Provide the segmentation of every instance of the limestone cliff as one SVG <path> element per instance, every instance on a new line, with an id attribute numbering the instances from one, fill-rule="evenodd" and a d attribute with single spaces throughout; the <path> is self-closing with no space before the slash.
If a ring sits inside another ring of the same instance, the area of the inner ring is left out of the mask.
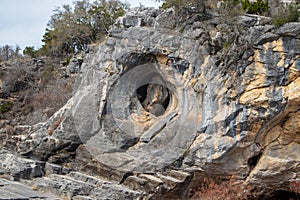
<path id="1" fill-rule="evenodd" d="M 299 181 L 300 171 L 300 23 L 289 23 L 279 28 L 272 26 L 270 18 L 253 15 L 239 16 L 233 24 L 215 17 L 201 21 L 185 23 L 184 28 L 176 29 L 176 14 L 172 8 L 163 12 L 153 9 L 133 10 L 118 20 L 103 43 L 91 47 L 83 62 L 74 90 L 74 94 L 67 104 L 47 121 L 25 129 L 14 136 L 15 150 L 18 154 L 46 162 L 48 177 L 36 178 L 29 182 L 38 189 L 79 199 L 88 196 L 92 199 L 187 199 L 190 191 L 197 188 L 205 176 L 216 179 L 233 175 L 245 185 L 250 185 L 253 198 L 270 195 L 276 191 L 290 191 L 290 182 Z M 5 168 L 3 173 L 11 172 Z M 50 162 L 65 166 L 56 166 Z M 71 188 L 63 190 L 66 185 Z"/>

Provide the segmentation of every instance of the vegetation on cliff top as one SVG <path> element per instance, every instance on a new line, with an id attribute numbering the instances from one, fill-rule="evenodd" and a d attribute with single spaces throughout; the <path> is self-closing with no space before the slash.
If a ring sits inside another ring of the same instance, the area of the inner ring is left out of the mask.
<path id="1" fill-rule="evenodd" d="M 31 57 L 48 56 L 62 57 L 66 58 L 75 53 L 87 50 L 88 44 L 103 40 L 110 27 L 115 21 L 119 17 L 125 14 L 130 6 L 118 0 L 97 0 L 92 3 L 88 0 L 78 0 L 73 2 L 73 6 L 69 5 L 65 5 L 55 10 L 49 21 L 42 40 L 44 44 L 39 50 L 32 46 L 27 46 L 22 53 Z M 268 0 L 258 0 L 254 2 L 247 0 L 226 0 L 222 1 L 214 0 L 155 0 L 163 2 L 162 9 L 173 7 L 178 11 L 178 15 L 182 15 L 184 19 L 192 18 L 199 19 L 203 19 L 206 14 L 206 10 L 213 10 L 226 18 L 231 18 L 245 13 L 269 16 L 273 17 L 273 24 L 278 27 L 288 22 L 298 21 L 299 17 L 299 9 L 300 5 L 295 3 L 283 6 L 279 4 L 279 0 L 273 1 L 269 4 Z M 19 54 L 21 49 L 17 46 L 15 50 L 10 46 L 6 45 L 0 48 L 0 61 L 5 61 Z M 280 5 L 273 9 L 275 4 Z"/>
<path id="2" fill-rule="evenodd" d="M 91 3 L 87 0 L 83 0 L 79 1 L 75 1 L 73 8 L 69 5 L 65 5 L 55 10 L 49 22 L 42 40 L 45 43 L 39 51 L 42 54 L 58 56 L 62 56 L 86 50 L 87 49 L 87 45 L 103 39 L 109 28 L 115 21 L 119 17 L 125 14 L 125 12 L 128 8 L 128 5 L 116 0 L 101 0 Z"/>
<path id="3" fill-rule="evenodd" d="M 225 17 L 234 17 L 243 13 L 260 15 L 269 16 L 273 18 L 273 24 L 278 27 L 288 22 L 294 22 L 298 21 L 300 13 L 299 12 L 300 9 L 299 0 L 297 0 L 292 3 L 288 5 L 283 3 L 278 0 L 272 1 L 270 5 L 268 0 L 259 0 L 255 1 L 243 0 L 226 0 L 222 1 L 214 0 L 204 0 L 206 1 L 198 0 L 156 0 L 163 2 L 162 8 L 167 9 L 165 8 L 175 7 L 178 11 L 187 10 L 191 10 L 195 13 L 203 12 L 203 7 L 209 8 L 216 11 Z"/>
<path id="4" fill-rule="evenodd" d="M 66 58 L 70 57 L 70 55 L 87 50 L 88 44 L 103 40 L 109 29 L 114 23 L 117 18 L 125 14 L 129 7 L 129 5 L 118 0 L 95 0 L 92 4 L 90 0 L 79 0 L 73 2 L 73 5 L 64 5 L 61 7 L 54 10 L 54 12 L 49 21 L 42 40 L 43 44 L 41 48 L 36 50 L 34 46 L 28 46 L 23 50 L 23 54 L 35 58 L 43 56 L 48 56 Z M 13 47 L 9 45 L 0 46 L 0 62 L 3 61 L 13 60 L 22 53 L 19 46 Z"/>

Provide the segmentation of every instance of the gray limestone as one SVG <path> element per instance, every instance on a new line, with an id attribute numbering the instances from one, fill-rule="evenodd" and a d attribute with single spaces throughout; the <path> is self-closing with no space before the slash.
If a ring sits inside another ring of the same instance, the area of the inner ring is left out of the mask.
<path id="1" fill-rule="evenodd" d="M 17 179 L 34 179 L 29 183 L 40 191 L 48 192 L 69 198 L 84 199 L 187 199 L 189 190 L 194 188 L 194 183 L 201 182 L 205 176 L 216 178 L 236 175 L 245 185 L 249 183 L 258 194 L 270 194 L 275 190 L 291 190 L 287 185 L 290 181 L 299 181 L 299 153 L 299 104 L 300 85 L 299 46 L 299 23 L 290 23 L 276 30 L 268 19 L 254 15 L 242 17 L 236 25 L 224 24 L 219 18 L 187 23 L 185 30 L 173 29 L 181 26 L 173 8 L 163 12 L 153 9 L 132 10 L 117 21 L 110 31 L 106 41 L 92 48 L 83 60 L 75 87 L 73 96 L 66 105 L 45 122 L 34 126 L 16 140 L 11 139 L 18 153 L 41 160 L 60 162 L 68 166 L 64 168 L 53 164 L 48 164 L 40 171 L 41 162 L 19 158 L 7 151 L 0 154 L 7 165 L 1 165 L 1 173 L 11 175 Z M 9 158 L 16 160 L 19 164 L 15 166 Z M 48 172 L 49 176 L 43 176 L 42 170 Z"/>
<path id="2" fill-rule="evenodd" d="M 47 200 L 54 199 L 59 199 L 57 198 L 56 198 L 52 195 L 47 195 L 40 192 L 36 191 L 29 187 L 21 183 L 13 181 L 5 180 L 7 179 L 1 179 L 0 177 L 0 199 L 3 200 L 22 200 L 39 199 L 43 199 Z"/>

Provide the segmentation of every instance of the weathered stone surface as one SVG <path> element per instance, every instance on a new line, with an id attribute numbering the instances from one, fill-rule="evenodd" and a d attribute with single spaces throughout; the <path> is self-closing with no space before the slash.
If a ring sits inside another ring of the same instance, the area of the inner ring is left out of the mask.
<path id="1" fill-rule="evenodd" d="M 250 28 L 249 30 L 249 34 L 247 35 L 245 35 L 246 41 L 247 39 L 249 43 L 253 45 L 257 45 L 265 41 L 263 39 L 260 43 L 257 41 L 260 41 L 262 37 L 265 38 L 269 38 L 269 41 L 267 39 L 266 42 L 267 42 L 274 40 L 276 38 L 274 33 L 271 32 L 274 27 L 273 25 L 267 25 L 263 26 L 255 26 Z M 270 37 L 266 37 L 269 35 L 270 35 Z"/>
<path id="2" fill-rule="evenodd" d="M 53 200 L 59 198 L 56 198 L 52 195 L 48 195 L 40 193 L 25 185 L 18 182 L 15 182 L 0 178 L 0 199 L 3 200 L 21 200 L 38 199 Z"/>
<path id="3" fill-rule="evenodd" d="M 45 163 L 40 161 L 35 161 L 19 157 L 9 152 L 4 150 L 0 150 L 0 158 L 1 162 L 0 167 L 0 174 L 2 174 L 9 175 L 12 180 L 29 179 L 37 177 L 40 177 L 44 175 L 44 169 Z"/>
<path id="4" fill-rule="evenodd" d="M 244 25 L 251 27 L 251 26 L 255 26 L 262 25 L 271 24 L 272 20 L 272 18 L 263 16 L 248 14 L 244 14 L 246 15 L 240 16 L 239 21 L 241 23 Z"/>
<path id="5" fill-rule="evenodd" d="M 66 76 L 70 76 L 71 74 L 78 73 L 80 72 L 81 66 L 83 62 L 83 56 L 81 55 L 77 55 L 77 56 L 70 59 L 70 62 L 66 69 Z"/>
<path id="6" fill-rule="evenodd" d="M 103 181 L 93 177 L 78 173 L 74 173 L 69 176 L 63 175 L 57 175 L 53 174 L 46 177 L 40 178 L 35 180 L 34 183 L 31 183 L 33 187 L 41 191 L 56 194 L 62 198 L 74 199 L 83 199 L 87 198 L 98 199 L 139 199 L 144 196 L 142 193 L 128 189 L 126 187 L 111 183 L 112 182 Z"/>
<path id="7" fill-rule="evenodd" d="M 119 27 L 126 28 L 138 26 L 153 26 L 155 21 L 155 19 L 161 12 L 160 10 L 156 9 L 149 8 L 145 7 L 146 8 L 135 8 L 131 9 L 131 12 L 126 13 L 125 16 L 118 18 L 114 26 Z"/>
<path id="8" fill-rule="evenodd" d="M 300 37 L 300 32 L 299 23 L 295 22 L 290 22 L 292 23 L 288 23 L 284 25 L 278 29 L 278 34 L 282 35 L 283 36 L 295 37 L 299 39 Z"/>
<path id="9" fill-rule="evenodd" d="M 50 174 L 69 174 L 72 170 L 72 169 L 58 165 L 51 163 L 47 162 L 45 165 L 45 170 L 44 168 L 45 174 L 49 175 Z"/>
<path id="10" fill-rule="evenodd" d="M 270 194 L 275 191 L 290 190 L 289 183 L 293 181 L 299 181 L 300 172 L 299 141 L 300 78 L 299 23 L 288 24 L 278 30 L 267 22 L 261 24 L 258 17 L 250 16 L 242 17 L 238 25 L 217 24 L 218 19 L 209 20 L 192 23 L 184 31 L 172 30 L 178 25 L 172 20 L 175 15 L 174 10 L 170 9 L 164 12 L 152 10 L 135 11 L 126 15 L 117 22 L 106 42 L 96 47 L 85 57 L 72 99 L 59 111 L 46 122 L 35 126 L 15 142 L 18 152 L 44 160 L 54 160 L 61 164 L 65 158 L 74 160 L 65 162 L 78 171 L 84 171 L 90 175 L 109 180 L 109 184 L 84 175 L 74 173 L 63 175 L 52 174 L 32 181 L 40 188 L 71 197 L 84 199 L 89 197 L 118 199 L 122 197 L 130 198 L 167 199 L 187 199 L 188 189 L 194 189 L 194 183 L 201 182 L 205 176 L 222 177 L 234 175 L 245 184 L 250 184 L 253 190 L 253 197 Z M 148 13 L 152 13 L 146 25 L 141 22 L 147 19 Z M 60 169 L 53 167 L 49 171 L 56 171 L 60 174 Z M 159 104 L 159 114 L 155 112 Z M 68 154 L 76 150 L 76 154 Z M 165 20 L 170 16 L 170 21 Z"/>

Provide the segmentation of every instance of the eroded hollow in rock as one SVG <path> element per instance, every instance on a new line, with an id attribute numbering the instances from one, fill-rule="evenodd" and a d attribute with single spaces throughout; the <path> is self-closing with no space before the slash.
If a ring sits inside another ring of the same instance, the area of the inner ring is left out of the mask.
<path id="1" fill-rule="evenodd" d="M 170 103 L 170 92 L 168 88 L 162 85 L 156 84 L 146 84 L 139 87 L 136 91 L 137 97 L 139 101 L 145 110 L 156 116 L 160 116 L 164 114 L 168 107 Z"/>
<path id="2" fill-rule="evenodd" d="M 248 166 L 250 169 L 251 170 L 256 166 L 262 154 L 263 153 L 259 153 L 259 154 L 248 159 Z"/>

